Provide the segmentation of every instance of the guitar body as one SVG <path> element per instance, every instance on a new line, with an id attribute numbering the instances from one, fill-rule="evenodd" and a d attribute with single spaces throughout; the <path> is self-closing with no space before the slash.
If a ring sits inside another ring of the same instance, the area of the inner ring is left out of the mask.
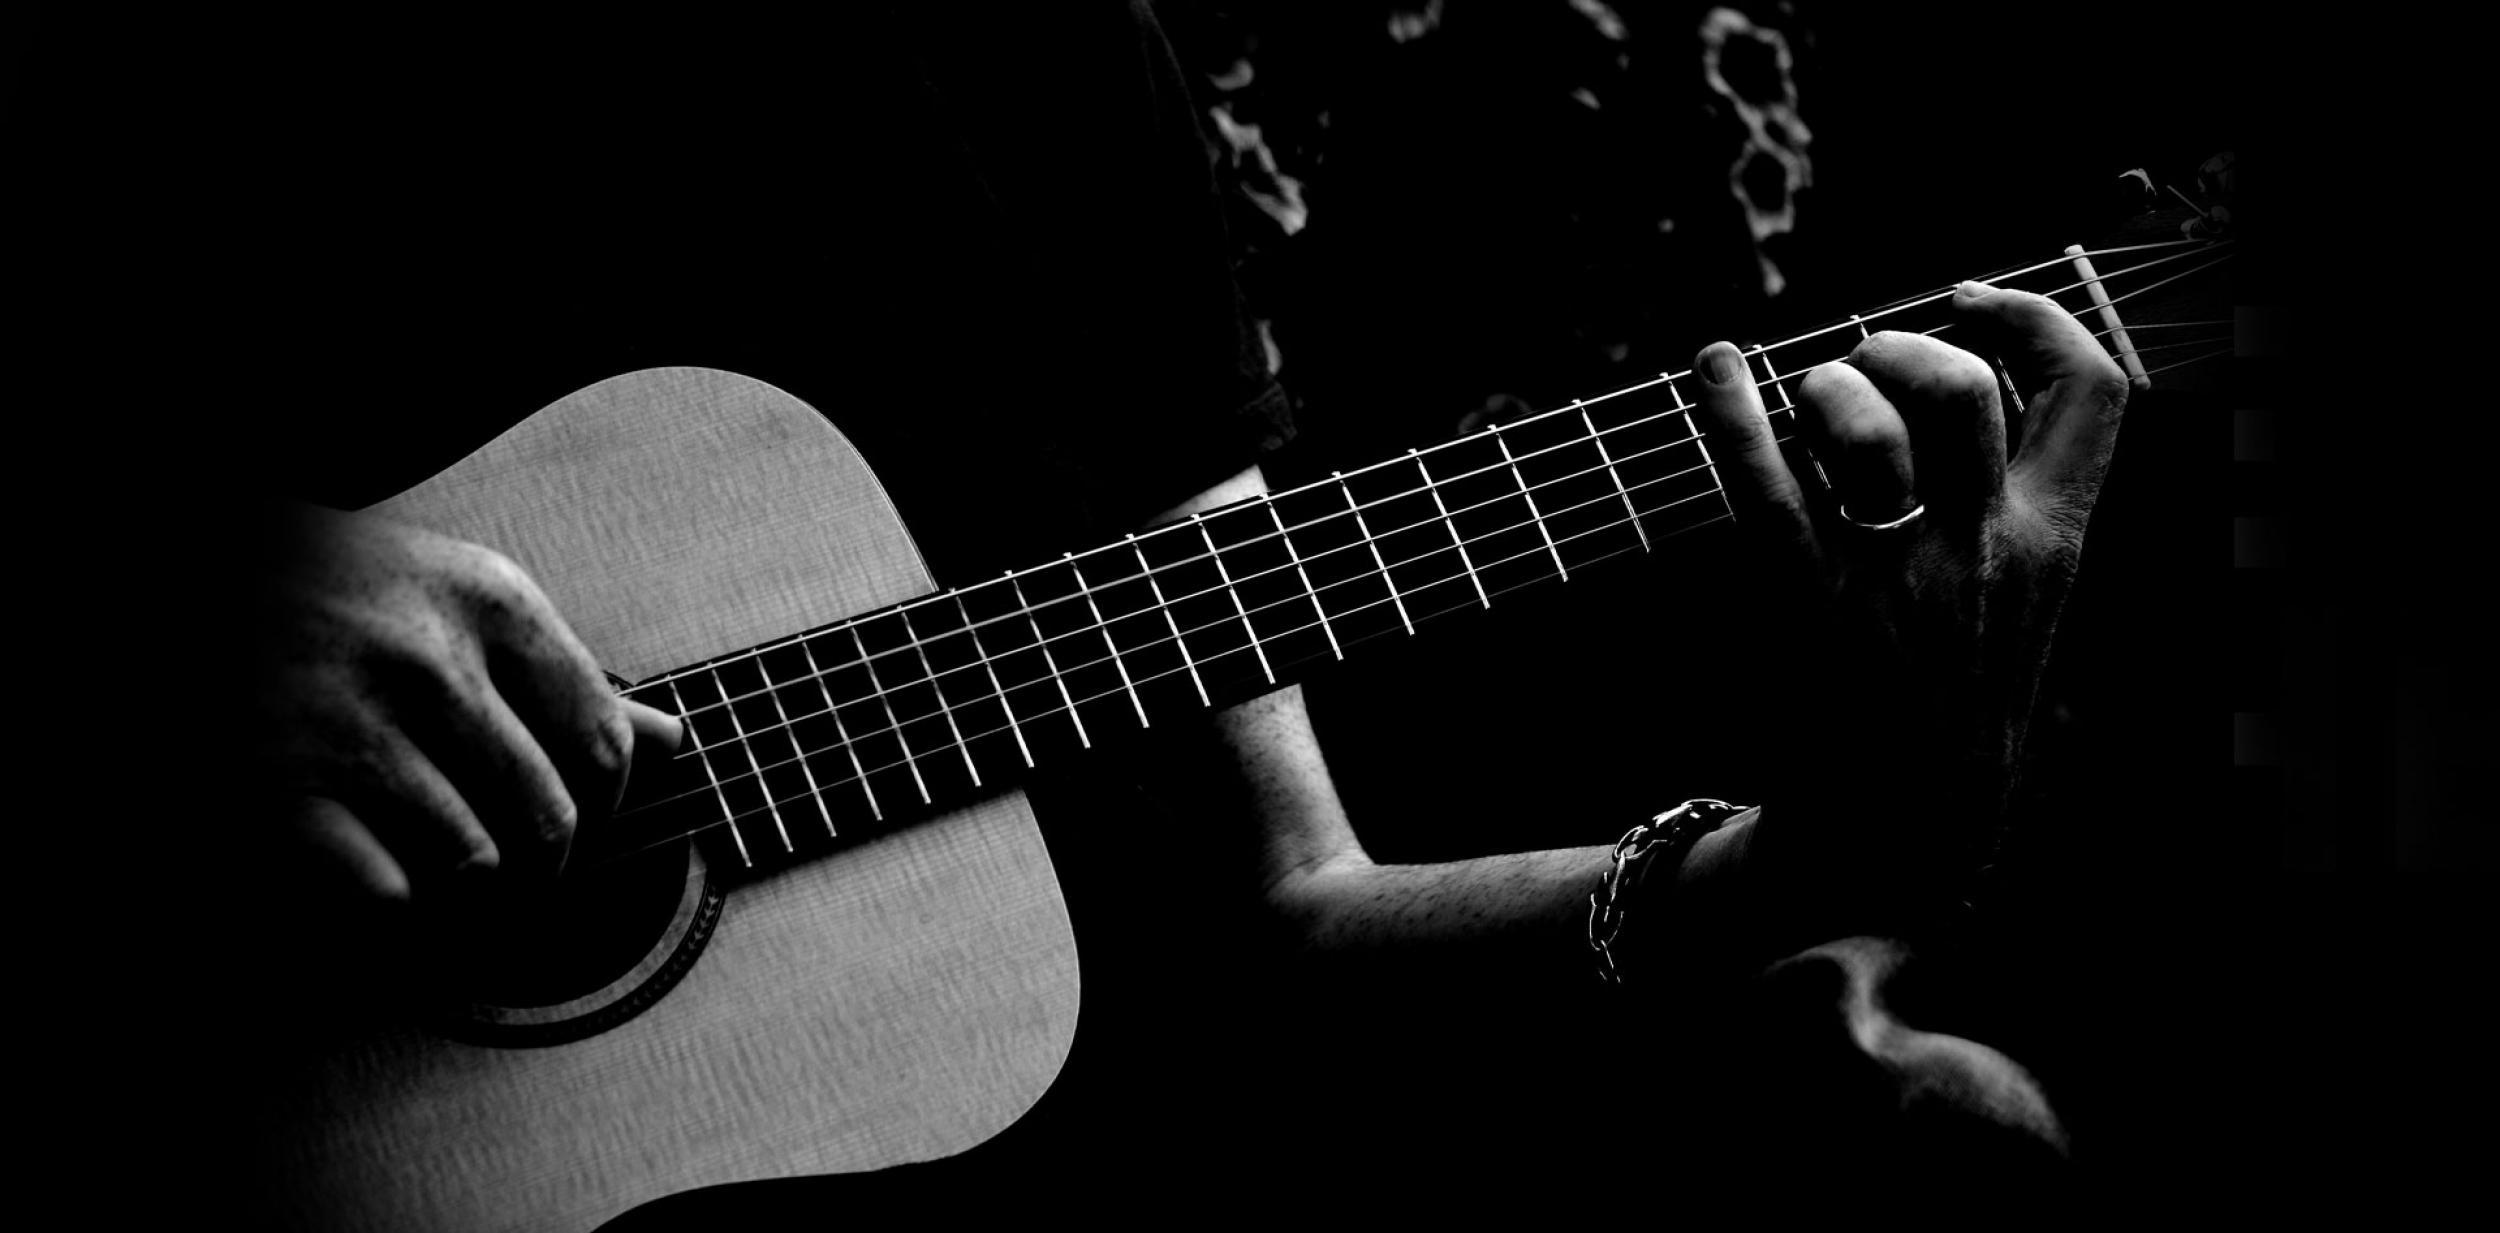
<path id="1" fill-rule="evenodd" d="M 424 1027 L 383 1024 L 308 1064 L 275 1099 L 277 1203 L 293 1226 L 387 1230 L 585 1230 L 646 1201 L 691 1188 L 746 1180 L 871 1169 L 961 1152 L 1014 1122 L 1054 1079 L 1070 1047 L 1078 1006 L 1078 970 L 1069 923 L 1039 831 L 1022 794 L 1007 795 L 730 889 L 707 944 L 664 996 L 621 1023 L 567 1043 L 518 1047 L 465 1043 Z M 759 381 L 704 369 L 663 369 L 612 378 L 544 409 L 433 479 L 375 508 L 383 515 L 497 548 L 530 572 L 603 665 L 628 681 L 935 589 L 893 507 L 862 458 L 817 412 Z"/>

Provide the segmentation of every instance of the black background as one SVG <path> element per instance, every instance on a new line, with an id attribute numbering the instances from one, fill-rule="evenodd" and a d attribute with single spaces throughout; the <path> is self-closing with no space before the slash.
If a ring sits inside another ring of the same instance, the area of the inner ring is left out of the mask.
<path id="1" fill-rule="evenodd" d="M 2437 378 L 2472 354 L 2450 345 L 2445 289 L 2463 280 L 2451 240 L 2472 216 L 2471 161 L 2446 135 L 2454 71 L 2435 50 L 2453 32 L 2425 22 L 2346 30 L 2150 4 L 1903 11 L 1816 5 L 1813 98 L 1819 167 L 1790 303 L 1723 328 L 1753 338 L 1860 304 L 2086 236 L 2093 186 L 2117 169 L 2238 148 L 2247 180 L 2240 302 L 2282 314 L 2281 345 L 2205 397 L 2142 401 L 2130 421 L 2056 671 L 2078 723 L 2042 746 L 2047 859 L 2007 906 L 2000 942 L 1958 959 L 1994 983 L 2003 1027 L 2061 1102 L 2095 1182 L 2128 1193 L 2184 1188 L 2225 1207 L 2274 1207 L 2329 1190 L 2401 1205 L 2462 1181 L 2468 991 L 2483 978 L 2470 927 L 2491 868 L 2478 776 L 2491 735 L 2475 557 L 2459 548 L 2482 458 L 2478 411 Z M 215 722 L 220 700 L 186 691 L 184 664 L 219 656 L 182 615 L 220 602 L 220 559 L 235 550 L 190 505 L 284 450 L 361 454 L 375 470 L 339 490 L 373 495 L 431 471 L 573 380 L 368 442 L 366 420 L 300 447 L 244 423 L 332 424 L 315 397 L 354 365 L 249 325 L 269 295 L 331 280 L 341 312 L 405 316 L 459 305 L 454 292 L 376 308 L 352 244 L 315 258 L 256 250 L 223 194 L 253 174 L 211 158 L 221 134 L 184 130 L 185 90 L 218 89 L 217 39 L 192 43 L 140 20 L 71 23 L 49 13 L 20 23 L 11 124 L 28 138 L 19 260 L 29 314 L 18 461 L 32 659 L 105 645 L 104 685 L 32 674 L 71 718 L 21 752 L 106 755 L 94 736 L 141 715 L 154 745 Z M 67 1093 L 82 1156 L 129 1159 L 131 1126 L 115 1080 L 156 1077 L 214 983 L 188 980 L 228 960 L 180 933 L 218 923 L 124 910 L 131 928 L 67 965 L 72 996 L 25 1013 L 50 1035 L 84 1037 L 87 1081 Z M 214 811 L 102 809 L 43 807 L 28 842 L 70 922 L 127 902 L 96 835 L 198 830 Z M 2287 543 L 2284 568 L 2239 572 L 2222 563 L 2223 519 L 2271 515 Z M 2225 714 L 2273 714 L 2273 760 L 2237 767 L 2223 761 Z M 2278 414 L 2273 464 L 2231 463 L 2229 410 Z M 304 27 L 209 32 L 284 59 Z M 1348 796 L 1434 789 L 1353 775 Z M 1379 756 L 1427 761 L 1441 745 L 1419 738 Z M 1657 344 L 1688 356 L 1702 333 Z M 319 104 L 278 93 L 281 113 Z M 315 70 L 355 71 L 305 51 Z"/>

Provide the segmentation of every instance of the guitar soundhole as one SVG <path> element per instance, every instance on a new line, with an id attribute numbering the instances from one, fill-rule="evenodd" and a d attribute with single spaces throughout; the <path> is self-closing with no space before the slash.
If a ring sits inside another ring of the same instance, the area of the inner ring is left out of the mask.
<path id="1" fill-rule="evenodd" d="M 612 1029 L 656 1003 L 693 965 L 718 918 L 725 893 L 709 877 L 699 847 L 683 841 L 565 876 L 551 891 L 515 896 L 486 910 L 465 912 L 442 940 L 437 1023 L 446 1034 L 476 1043 L 516 1047 L 562 1044 Z"/>

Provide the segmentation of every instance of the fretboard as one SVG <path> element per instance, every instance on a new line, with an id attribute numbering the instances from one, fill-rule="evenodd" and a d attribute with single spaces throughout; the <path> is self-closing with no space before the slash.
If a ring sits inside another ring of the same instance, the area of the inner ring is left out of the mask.
<path id="1" fill-rule="evenodd" d="M 1218 509 L 974 585 L 939 592 L 660 675 L 627 693 L 687 720 L 686 745 L 652 782 L 640 782 L 605 840 L 611 853 L 673 835 L 704 833 L 734 867 L 767 869 L 1011 787 L 1033 768 L 1292 683 L 1313 669 L 1593 568 L 1654 552 L 1674 537 L 1733 518 L 1692 411 L 1693 374 L 1679 372 L 1298 487 Z M 1811 365 L 1843 356 L 1879 319 L 1887 328 L 1946 328 L 1948 290 L 1746 353 L 1774 429 L 1800 470 L 1793 383 Z M 2085 280 L 2059 289 L 2100 291 L 2078 258 Z M 2194 246 L 2138 270 L 2200 254 Z"/>
<path id="2" fill-rule="evenodd" d="M 631 689 L 628 696 L 686 717 L 687 741 L 656 793 L 635 792 L 619 839 L 711 831 L 734 866 L 765 868 L 1014 786 L 1033 768 L 1295 682 L 1312 670 L 1460 613 L 1492 608 L 1533 587 L 1654 550 L 1662 542 L 1731 515 L 1689 410 L 1689 375 L 1674 375 L 1297 488 L 1234 504 L 976 585 L 939 592 L 665 674 Z M 1761 371 L 1777 424 L 1794 420 L 1770 370 Z"/>

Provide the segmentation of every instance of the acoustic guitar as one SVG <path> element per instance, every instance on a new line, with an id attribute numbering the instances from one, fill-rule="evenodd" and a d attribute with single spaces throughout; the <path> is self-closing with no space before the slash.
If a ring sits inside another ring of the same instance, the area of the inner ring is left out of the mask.
<path id="1" fill-rule="evenodd" d="M 613 377 L 551 405 L 375 512 L 500 549 L 529 571 L 629 695 L 687 719 L 686 746 L 655 768 L 641 765 L 617 817 L 580 837 L 564 887 L 533 925 L 484 935 L 552 939 L 530 949 L 451 943 L 455 973 L 408 1013 L 363 1024 L 268 1085 L 267 1222 L 293 1228 L 582 1231 L 656 1197 L 715 1183 L 883 1167 L 960 1152 L 1007 1127 L 1048 1088 L 1068 1051 L 1079 1005 L 1079 967 L 1062 898 L 1019 779 L 1027 770 L 1278 687 L 1363 648 L 1612 562 L 1665 552 L 1674 538 L 1732 517 L 1679 372 L 953 590 L 936 590 L 876 476 L 824 417 L 766 384 L 724 371 L 666 368 Z M 2154 372 L 2140 357 L 2172 347 L 2173 367 L 2229 353 L 2228 330 L 2134 345 L 2114 306 L 2225 260 L 2224 244 L 2184 242 L 2069 255 L 1991 278 L 2061 295 L 2141 384 Z M 1950 330 L 1946 291 L 1911 298 L 1748 353 L 1777 431 L 1797 450 L 1794 377 L 1878 328 Z M 2091 262 L 2117 253 L 2130 268 L 2102 275 Z"/>

